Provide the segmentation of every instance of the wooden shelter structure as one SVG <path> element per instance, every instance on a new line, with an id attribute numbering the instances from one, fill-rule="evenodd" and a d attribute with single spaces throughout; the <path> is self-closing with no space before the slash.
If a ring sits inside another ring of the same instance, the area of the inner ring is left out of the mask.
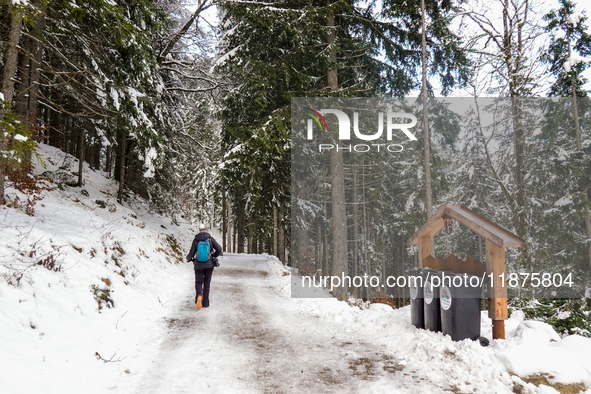
<path id="1" fill-rule="evenodd" d="M 437 210 L 419 229 L 409 240 L 409 245 L 418 245 L 418 252 L 419 268 L 428 267 L 438 269 L 444 269 L 462 273 L 477 274 L 485 270 L 487 276 L 486 283 L 488 283 L 488 313 L 493 322 L 493 339 L 505 339 L 504 320 L 508 319 L 507 303 L 505 247 L 523 247 L 525 243 L 523 239 L 462 205 L 444 205 Z M 451 224 L 454 219 L 485 239 L 485 247 L 486 263 L 483 267 L 482 264 L 470 257 L 464 263 L 452 254 L 445 260 L 432 256 L 432 238 L 442 230 Z M 487 277 L 492 273 L 492 281 Z"/>

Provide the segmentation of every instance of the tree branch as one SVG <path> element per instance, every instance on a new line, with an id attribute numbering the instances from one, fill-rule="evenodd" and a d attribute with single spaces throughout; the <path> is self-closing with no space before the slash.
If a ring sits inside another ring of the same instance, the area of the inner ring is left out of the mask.
<path id="1" fill-rule="evenodd" d="M 197 8 L 194 13 L 178 32 L 174 34 L 168 43 L 165 47 L 160 53 L 158 57 L 158 60 L 159 66 L 176 44 L 188 30 L 198 17 L 201 12 L 209 8 L 213 5 L 213 0 L 200 0 Z"/>

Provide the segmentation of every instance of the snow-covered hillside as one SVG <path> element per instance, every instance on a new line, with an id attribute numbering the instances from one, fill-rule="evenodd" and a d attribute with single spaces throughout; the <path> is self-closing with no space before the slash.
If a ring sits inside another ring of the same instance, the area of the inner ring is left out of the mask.
<path id="1" fill-rule="evenodd" d="M 189 225 L 173 226 L 168 219 L 149 212 L 146 204 L 137 198 L 124 207 L 114 201 L 118 184 L 85 167 L 85 183 L 82 189 L 64 185 L 76 179 L 72 173 L 78 169 L 77 160 L 52 147 L 41 145 L 39 151 L 46 166 L 37 165 L 35 172 L 57 180 L 50 185 L 54 190 L 42 192 L 43 199 L 35 204 L 33 216 L 26 214 L 26 196 L 13 189 L 7 189 L 7 195 L 13 207 L 16 196 L 21 208 L 0 207 L 0 393 L 60 393 L 101 392 L 100 388 L 109 387 L 118 375 L 130 373 L 120 360 L 136 357 L 141 350 L 139 344 L 155 341 L 162 335 L 162 327 L 155 323 L 162 319 L 170 302 L 181 296 L 179 289 L 171 285 L 177 276 L 187 274 L 180 269 L 194 233 Z"/>
<path id="2" fill-rule="evenodd" d="M 192 265 L 183 263 L 195 230 L 187 224 L 171 225 L 170 220 L 148 211 L 147 205 L 136 197 L 124 206 L 115 203 L 116 185 L 99 173 L 85 168 L 86 183 L 82 189 L 63 185 L 77 168 L 76 160 L 55 149 L 43 145 L 38 149 L 48 167 L 35 170 L 57 180 L 30 211 L 23 202 L 27 197 L 12 189 L 7 190 L 12 207 L 0 207 L 0 393 L 153 393 L 174 392 L 229 393 L 312 393 L 554 393 L 558 391 L 538 382 L 544 378 L 558 388 L 591 393 L 591 339 L 575 336 L 560 338 L 548 324 L 524 320 L 522 313 L 516 313 L 506 322 L 507 340 L 492 341 L 486 348 L 472 341 L 454 342 L 444 335 L 411 327 L 408 307 L 396 310 L 381 304 L 355 306 L 335 299 L 294 299 L 290 297 L 291 281 L 298 279 L 273 256 L 227 254 L 213 274 L 211 307 L 197 311 L 192 303 L 194 298 Z M 482 335 L 491 338 L 490 321 L 483 312 Z M 16 209 L 13 202 L 18 195 L 21 204 Z"/>

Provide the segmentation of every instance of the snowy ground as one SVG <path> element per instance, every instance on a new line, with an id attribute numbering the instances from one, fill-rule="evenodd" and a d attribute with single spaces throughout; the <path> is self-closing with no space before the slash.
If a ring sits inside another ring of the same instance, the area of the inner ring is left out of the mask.
<path id="1" fill-rule="evenodd" d="M 507 321 L 507 341 L 493 341 L 487 349 L 472 341 L 454 342 L 440 334 L 416 329 L 409 324 L 409 307 L 396 310 L 377 304 L 362 308 L 332 299 L 290 299 L 291 272 L 270 256 L 226 254 L 214 274 L 210 309 L 195 310 L 192 265 L 182 262 L 194 233 L 188 224 L 170 225 L 170 220 L 149 212 L 139 198 L 125 208 L 113 202 L 116 185 L 97 172 L 86 170 L 85 196 L 76 186 L 44 193 L 44 199 L 36 204 L 34 216 L 25 215 L 24 208 L 0 207 L 0 393 L 297 393 L 361 393 L 553 393 L 552 387 L 526 383 L 520 378 L 543 373 L 551 383 L 583 383 L 591 394 L 591 339 L 574 336 L 561 338 L 546 324 L 524 320 L 518 313 Z M 75 160 L 50 147 L 42 146 L 47 175 L 56 178 L 78 168 Z M 482 334 L 491 338 L 490 322 L 483 313 Z M 99 300 L 94 294 L 107 296 L 115 305 Z M 20 193 L 8 190 L 11 201 Z M 181 247 L 175 252 L 173 238 Z M 105 201 L 105 209 L 95 202 Z"/>

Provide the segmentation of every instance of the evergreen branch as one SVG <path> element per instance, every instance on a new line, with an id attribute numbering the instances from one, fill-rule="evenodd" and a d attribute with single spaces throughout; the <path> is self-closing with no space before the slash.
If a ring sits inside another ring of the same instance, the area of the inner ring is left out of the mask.
<path id="1" fill-rule="evenodd" d="M 166 90 L 171 91 L 193 92 L 209 92 L 214 90 L 221 86 L 217 82 L 214 86 L 207 88 L 201 88 L 193 89 L 178 87 L 169 87 L 165 88 Z"/>

